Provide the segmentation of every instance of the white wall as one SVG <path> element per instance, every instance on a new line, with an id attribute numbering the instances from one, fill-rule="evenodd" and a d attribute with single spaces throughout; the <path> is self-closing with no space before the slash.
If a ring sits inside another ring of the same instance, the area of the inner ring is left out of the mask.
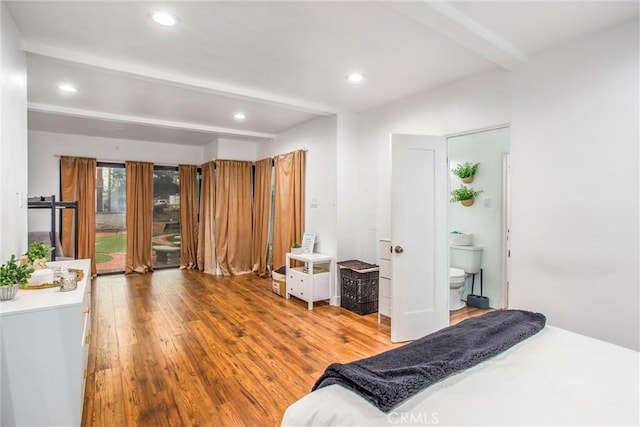
<path id="1" fill-rule="evenodd" d="M 1 75 L 0 92 L 0 122 L 1 126 L 0 157 L 0 263 L 4 263 L 13 254 L 19 255 L 25 252 L 27 244 L 27 221 L 26 198 L 28 182 L 27 165 L 27 114 L 26 57 L 22 49 L 22 39 L 3 1 L 0 6 L 1 31 L 0 42 L 1 56 L 0 71 Z"/>
<path id="2" fill-rule="evenodd" d="M 138 161 L 146 161 L 164 165 L 192 164 L 199 165 L 203 163 L 204 151 L 202 147 L 187 146 L 183 145 L 114 139 L 35 131 L 29 131 L 29 150 L 28 169 L 29 180 L 28 193 L 30 197 L 55 195 L 59 198 L 60 192 L 59 155 L 64 155 L 96 158 L 99 161 L 123 162 L 127 160 Z M 29 230 L 49 230 L 50 216 L 39 212 L 29 212 Z"/>
<path id="3" fill-rule="evenodd" d="M 509 128 L 504 128 L 457 136 L 448 139 L 448 156 L 451 170 L 455 165 L 467 162 L 480 164 L 473 182 L 465 185 L 481 192 L 472 206 L 466 207 L 459 203 L 449 204 L 450 229 L 473 234 L 473 245 L 482 247 L 482 288 L 484 296 L 488 296 L 491 307 L 503 308 L 503 288 L 504 284 L 503 273 L 504 258 L 502 205 L 503 199 L 503 154 L 509 152 Z M 462 183 L 460 179 L 450 172 L 450 189 L 459 188 Z M 476 275 L 474 293 L 480 295 L 479 275 Z M 466 291 L 463 300 L 471 290 L 471 278 L 467 278 Z"/>
<path id="4" fill-rule="evenodd" d="M 511 306 L 524 307 L 546 313 L 553 324 L 639 350 L 639 171 L 639 59 L 638 26 L 637 22 L 577 41 L 532 59 L 530 65 L 517 75 L 512 133 L 512 209 L 513 221 Z"/>
<path id="5" fill-rule="evenodd" d="M 459 82 L 415 95 L 406 99 L 377 109 L 362 113 L 359 132 L 360 146 L 360 195 L 359 208 L 361 239 L 360 243 L 362 259 L 377 259 L 378 238 L 390 237 L 390 178 L 391 174 L 390 149 L 390 133 L 422 134 L 427 135 L 445 135 L 495 126 L 509 121 L 509 89 L 508 72 L 490 72 L 477 75 Z"/>
<path id="6" fill-rule="evenodd" d="M 246 161 L 256 161 L 257 149 L 258 144 L 268 144 L 268 142 L 257 142 L 243 141 L 224 139 L 219 139 L 216 156 L 207 160 L 216 159 L 241 160 Z"/>
<path id="7" fill-rule="evenodd" d="M 337 118 L 337 156 L 336 160 L 337 184 L 337 227 L 336 231 L 337 249 L 336 257 L 337 261 L 341 261 L 358 258 L 359 250 L 358 228 L 359 220 L 358 212 L 360 180 L 360 175 L 358 129 L 358 116 L 350 113 L 338 113 Z M 365 261 L 376 263 L 375 259 Z"/>
<path id="8" fill-rule="evenodd" d="M 548 51 L 531 59 L 531 64 L 513 73 L 488 72 L 364 113 L 360 125 L 362 185 L 360 211 L 364 220 L 359 228 L 363 244 L 361 256 L 370 258 L 376 252 L 376 239 L 389 235 L 389 134 L 393 132 L 444 135 L 511 122 L 512 200 L 512 248 L 510 306 L 544 312 L 550 324 L 639 350 L 639 273 L 638 78 L 638 22 L 620 26 Z"/>
<path id="9" fill-rule="evenodd" d="M 203 150 L 203 163 L 213 160 L 217 158 L 218 148 L 218 140 L 216 137 L 216 139 L 205 146 Z"/>
<path id="10" fill-rule="evenodd" d="M 337 254 L 337 219 L 336 146 L 337 136 L 336 132 L 337 120 L 336 116 L 318 118 L 310 121 L 281 133 L 271 142 L 258 145 L 256 158 L 260 159 L 306 148 L 306 184 L 305 231 L 316 233 L 317 244 L 314 251 L 333 255 Z M 311 207 L 313 200 L 318 207 Z"/>

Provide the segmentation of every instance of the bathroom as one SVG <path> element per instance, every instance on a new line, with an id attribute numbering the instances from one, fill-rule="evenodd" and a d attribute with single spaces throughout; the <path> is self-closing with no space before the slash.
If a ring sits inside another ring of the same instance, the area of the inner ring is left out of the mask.
<path id="1" fill-rule="evenodd" d="M 493 308 L 506 308 L 508 303 L 508 255 L 507 241 L 508 219 L 509 149 L 509 127 L 503 126 L 492 129 L 450 136 L 447 138 L 449 169 L 453 169 L 459 164 L 468 163 L 480 163 L 472 183 L 463 185 L 457 176 L 450 172 L 449 191 L 464 185 L 480 192 L 471 206 L 464 206 L 459 202 L 449 203 L 449 217 L 450 231 L 472 234 L 472 245 L 482 248 L 481 261 L 483 288 L 483 295 L 489 299 L 489 306 Z M 463 302 L 471 292 L 472 275 L 467 275 L 461 296 Z M 480 295 L 480 274 L 475 274 L 474 295 Z"/>

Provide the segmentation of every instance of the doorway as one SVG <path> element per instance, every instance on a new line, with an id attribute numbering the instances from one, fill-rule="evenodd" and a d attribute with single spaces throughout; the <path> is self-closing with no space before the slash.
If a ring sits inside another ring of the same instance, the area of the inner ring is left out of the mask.
<path id="1" fill-rule="evenodd" d="M 448 161 L 450 170 L 463 163 L 479 164 L 473 182 L 464 184 L 452 171 L 449 176 L 449 191 L 464 186 L 472 190 L 481 192 L 475 199 L 473 206 L 464 206 L 460 203 L 449 203 L 449 215 L 450 231 L 472 234 L 472 245 L 482 247 L 482 294 L 487 297 L 492 308 L 504 308 L 508 307 L 509 203 L 509 163 L 508 159 L 510 131 L 508 125 L 490 129 L 447 136 Z M 472 292 L 472 278 L 468 276 L 461 299 L 466 300 L 466 296 Z M 480 275 L 476 275 L 473 281 L 474 285 L 473 293 L 479 295 L 481 291 L 480 286 Z"/>

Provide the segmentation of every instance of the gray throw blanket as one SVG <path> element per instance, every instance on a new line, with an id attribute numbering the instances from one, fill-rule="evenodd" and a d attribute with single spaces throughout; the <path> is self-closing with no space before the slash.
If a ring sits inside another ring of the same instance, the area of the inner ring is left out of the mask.
<path id="1" fill-rule="evenodd" d="M 448 327 L 433 333 L 404 346 L 361 360 L 345 364 L 334 363 L 330 365 L 314 385 L 313 390 L 333 384 L 339 384 L 355 392 L 384 412 L 389 412 L 400 403 L 423 389 L 454 373 L 461 371 L 477 364 L 505 350 L 540 331 L 545 326 L 546 318 L 542 314 L 518 310 L 499 310 L 466 320 L 454 326 Z"/>

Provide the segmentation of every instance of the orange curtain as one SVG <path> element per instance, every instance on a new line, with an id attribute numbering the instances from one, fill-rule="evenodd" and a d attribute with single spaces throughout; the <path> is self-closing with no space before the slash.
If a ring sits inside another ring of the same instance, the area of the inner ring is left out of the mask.
<path id="1" fill-rule="evenodd" d="M 197 202 L 197 166 L 193 165 L 179 165 L 179 174 L 180 216 L 181 245 L 180 269 L 193 269 L 197 267 L 197 251 L 198 245 L 197 241 L 198 235 Z"/>
<path id="2" fill-rule="evenodd" d="M 96 206 L 96 159 L 62 156 L 60 160 L 61 172 L 61 201 L 78 201 L 78 224 L 74 224 L 74 213 L 66 208 L 63 212 L 61 242 L 64 254 L 68 256 L 75 255 L 75 227 L 78 227 L 78 259 L 91 259 L 91 275 L 95 276 L 97 272 L 95 260 L 95 228 Z"/>
<path id="3" fill-rule="evenodd" d="M 153 270 L 151 249 L 153 216 L 153 163 L 126 161 L 126 186 L 127 210 L 126 215 L 127 237 L 127 257 L 125 273 L 145 273 Z"/>
<path id="4" fill-rule="evenodd" d="M 271 200 L 271 189 L 272 159 L 268 158 L 257 162 L 255 166 L 254 193 L 253 231 L 251 252 L 252 256 L 252 271 L 261 277 L 268 277 L 270 272 L 268 268 L 269 232 L 269 219 Z"/>
<path id="5" fill-rule="evenodd" d="M 202 179 L 200 185 L 200 222 L 198 226 L 198 269 L 208 274 L 216 274 L 216 247 L 214 235 L 215 205 L 215 187 L 214 183 L 215 177 L 215 163 L 211 161 L 202 165 Z"/>
<path id="6" fill-rule="evenodd" d="M 295 152 L 279 155 L 274 158 L 274 222 L 273 245 L 273 268 L 277 269 L 285 265 L 285 256 L 294 242 L 301 242 L 304 231 L 305 201 L 305 152 L 301 150 Z"/>
<path id="7" fill-rule="evenodd" d="M 208 274 L 216 274 L 216 256 L 214 231 L 215 209 L 215 164 L 213 160 L 201 166 L 202 171 L 200 205 L 200 213 L 197 256 L 197 261 L 198 269 Z"/>
<path id="8" fill-rule="evenodd" d="M 216 196 L 215 207 L 215 236 L 217 261 L 222 274 L 226 276 L 251 272 L 252 212 L 252 163 L 246 161 L 216 160 L 216 169 L 215 192 Z"/>

